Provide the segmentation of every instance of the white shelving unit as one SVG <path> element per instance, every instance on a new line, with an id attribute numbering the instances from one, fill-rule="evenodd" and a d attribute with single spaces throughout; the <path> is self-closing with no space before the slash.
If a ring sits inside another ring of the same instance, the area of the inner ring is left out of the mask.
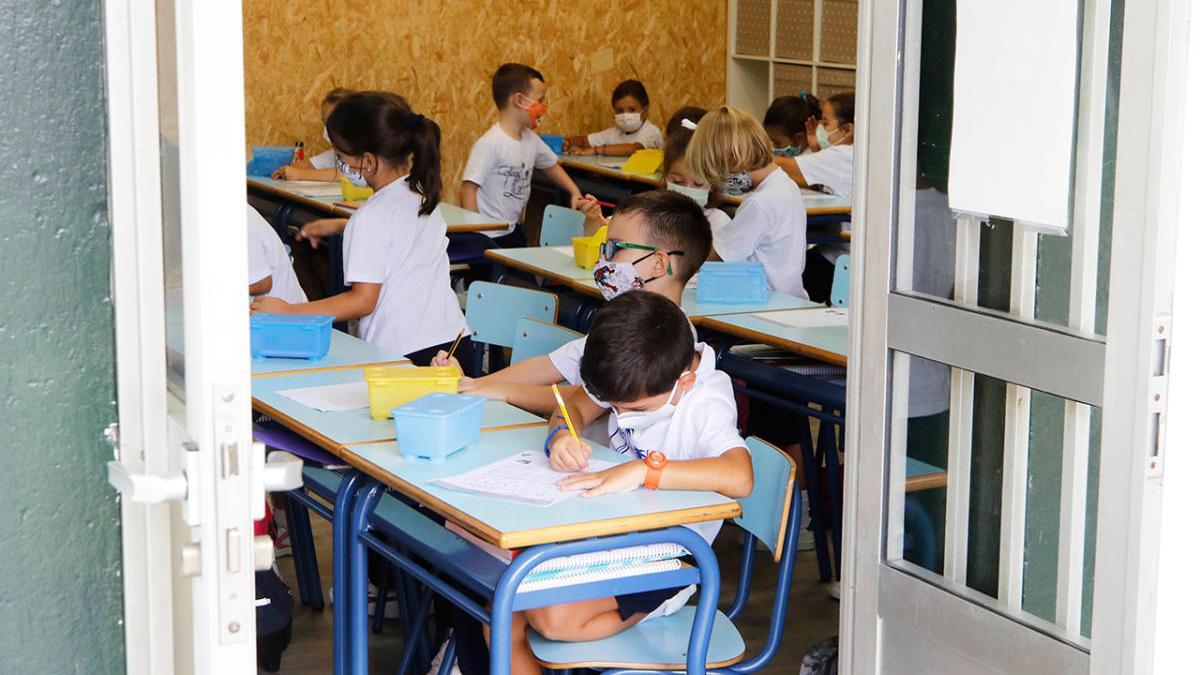
<path id="1" fill-rule="evenodd" d="M 728 0 L 727 99 L 730 104 L 747 110 L 761 118 L 774 97 L 807 91 L 821 98 L 854 88 L 858 5 L 857 0 Z"/>

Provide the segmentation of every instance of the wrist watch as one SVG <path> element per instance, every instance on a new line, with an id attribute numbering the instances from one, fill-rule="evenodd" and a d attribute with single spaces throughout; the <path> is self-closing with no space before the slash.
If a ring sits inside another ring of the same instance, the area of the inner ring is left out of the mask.
<path id="1" fill-rule="evenodd" d="M 655 450 L 648 453 L 644 460 L 647 467 L 647 472 L 644 479 L 644 486 L 648 489 L 654 490 L 658 489 L 659 484 L 663 470 L 667 464 L 667 457 L 660 451 Z"/>

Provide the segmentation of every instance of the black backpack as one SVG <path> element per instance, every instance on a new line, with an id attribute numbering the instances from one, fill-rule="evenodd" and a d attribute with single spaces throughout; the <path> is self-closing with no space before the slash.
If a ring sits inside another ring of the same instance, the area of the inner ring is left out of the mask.
<path id="1" fill-rule="evenodd" d="M 282 654 L 290 643 L 292 631 L 292 617 L 293 599 L 291 590 L 281 577 L 273 565 L 271 569 L 257 572 L 255 581 L 256 593 L 257 652 L 259 664 L 263 670 L 273 673 L 279 671 Z"/>
<path id="2" fill-rule="evenodd" d="M 828 639 L 811 646 L 803 656 L 799 675 L 836 675 L 838 671 L 838 636 Z"/>

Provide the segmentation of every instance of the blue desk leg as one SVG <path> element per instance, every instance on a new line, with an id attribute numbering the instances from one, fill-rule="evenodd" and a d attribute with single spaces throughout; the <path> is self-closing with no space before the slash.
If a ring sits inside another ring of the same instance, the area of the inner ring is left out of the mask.
<path id="1" fill-rule="evenodd" d="M 333 672 L 337 675 L 345 675 L 348 666 L 347 625 L 350 610 L 347 583 L 348 556 L 352 510 L 356 493 L 366 479 L 360 472 L 350 472 L 342 482 L 335 500 L 333 515 L 333 584 L 335 600 L 333 609 L 334 627 L 334 665 Z"/>
<path id="2" fill-rule="evenodd" d="M 706 671 L 707 654 L 716 612 L 720 585 L 720 571 L 716 557 L 709 546 L 690 546 L 691 553 L 696 560 L 701 580 L 698 603 L 689 643 L 687 659 L 687 672 L 691 675 L 704 675 Z"/>
<path id="3" fill-rule="evenodd" d="M 368 665 L 368 655 L 367 564 L 368 548 L 358 535 L 367 530 L 369 518 L 383 494 L 383 487 L 375 480 L 365 480 L 361 494 L 355 501 L 349 524 L 348 551 L 342 551 L 343 555 L 349 554 L 349 571 L 346 592 L 349 602 L 338 599 L 338 603 L 348 608 L 349 615 L 346 624 L 348 640 L 346 673 L 350 675 L 367 675 Z"/>

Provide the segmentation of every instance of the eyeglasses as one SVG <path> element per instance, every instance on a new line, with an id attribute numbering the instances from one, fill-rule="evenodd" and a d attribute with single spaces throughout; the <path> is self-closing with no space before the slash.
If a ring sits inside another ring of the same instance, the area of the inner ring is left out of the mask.
<path id="1" fill-rule="evenodd" d="M 612 259 L 620 249 L 627 249 L 642 250 L 656 252 L 663 249 L 652 246 L 625 242 L 609 239 L 601 243 L 600 250 L 600 257 L 607 261 Z M 685 255 L 684 251 L 680 250 L 671 250 L 665 252 L 669 255 Z"/>

